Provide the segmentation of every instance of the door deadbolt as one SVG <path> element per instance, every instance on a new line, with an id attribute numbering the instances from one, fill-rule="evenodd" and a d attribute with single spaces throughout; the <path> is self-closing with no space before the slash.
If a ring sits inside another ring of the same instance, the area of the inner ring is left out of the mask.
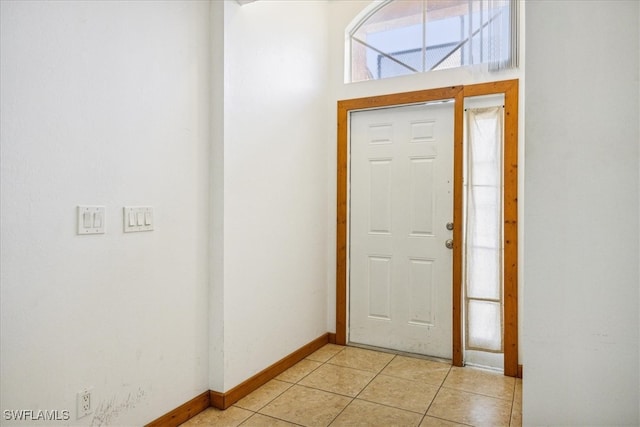
<path id="1" fill-rule="evenodd" d="M 454 228 L 454 223 L 452 222 L 447 222 L 446 227 L 447 230 L 453 230 Z"/>
<path id="2" fill-rule="evenodd" d="M 452 249 L 453 247 L 453 241 L 452 239 L 448 239 L 447 241 L 446 239 L 445 245 L 448 249 Z"/>

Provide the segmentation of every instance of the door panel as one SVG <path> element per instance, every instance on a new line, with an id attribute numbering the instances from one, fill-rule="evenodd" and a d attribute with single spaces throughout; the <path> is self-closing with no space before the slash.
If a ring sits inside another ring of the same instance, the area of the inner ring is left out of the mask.
<path id="1" fill-rule="evenodd" d="M 453 199 L 453 129 L 454 103 L 437 103 L 405 106 L 351 113 L 351 176 L 350 207 L 349 342 L 450 358 L 452 337 L 452 251 L 445 247 L 446 240 L 452 238 L 452 232 L 446 229 L 446 223 L 452 221 Z"/>

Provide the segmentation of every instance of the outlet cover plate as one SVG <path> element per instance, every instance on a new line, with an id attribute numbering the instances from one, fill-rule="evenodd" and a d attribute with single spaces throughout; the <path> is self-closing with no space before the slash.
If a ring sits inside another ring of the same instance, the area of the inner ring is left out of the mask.
<path id="1" fill-rule="evenodd" d="M 93 400 L 92 394 L 93 388 L 88 388 L 77 393 L 77 419 L 82 418 L 92 413 L 93 411 Z"/>

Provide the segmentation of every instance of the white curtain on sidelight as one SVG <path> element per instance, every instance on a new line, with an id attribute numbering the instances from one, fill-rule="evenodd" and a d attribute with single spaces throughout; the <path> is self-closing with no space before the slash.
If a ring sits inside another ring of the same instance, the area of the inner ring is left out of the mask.
<path id="1" fill-rule="evenodd" d="M 502 301 L 502 215 L 503 185 L 502 180 L 503 106 L 485 108 L 470 108 L 466 110 L 466 147 L 464 251 L 464 267 L 466 322 L 465 349 L 492 352 L 503 352 Z"/>

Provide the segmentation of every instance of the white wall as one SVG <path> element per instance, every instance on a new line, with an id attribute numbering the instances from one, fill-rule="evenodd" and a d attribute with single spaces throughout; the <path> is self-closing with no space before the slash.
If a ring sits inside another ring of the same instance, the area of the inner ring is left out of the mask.
<path id="1" fill-rule="evenodd" d="M 523 419 L 525 425 L 638 425 L 639 379 L 639 297 L 639 160 L 639 33 L 639 2 L 604 1 L 527 2 L 526 179 L 525 185 L 527 201 L 526 220 L 524 368 Z"/>
<path id="2" fill-rule="evenodd" d="M 225 1 L 223 42 L 224 46 L 223 94 L 224 128 L 216 141 L 216 149 L 224 152 L 224 176 L 214 175 L 214 192 L 224 199 L 223 223 L 215 235 L 216 245 L 223 239 L 223 251 L 217 255 L 223 271 L 213 282 L 212 294 L 224 299 L 222 317 L 217 313 L 211 318 L 210 337 L 223 337 L 223 352 L 213 348 L 209 384 L 214 391 L 226 391 L 326 332 L 327 314 L 326 259 L 328 235 L 326 215 L 327 191 L 327 113 L 326 109 L 327 35 L 327 3 L 323 1 L 312 2 L 266 1 L 239 6 L 235 1 Z"/>
<path id="3" fill-rule="evenodd" d="M 207 390 L 207 251 L 209 103 L 209 2 L 101 2 L 1 1 L 1 252 L 1 410 L 71 410 L 69 425 L 142 425 Z M 76 207 L 79 203 L 106 205 L 106 235 L 76 236 Z M 155 209 L 155 232 L 122 234 L 122 207 L 126 205 L 152 205 Z M 76 422 L 76 391 L 93 386 L 94 407 L 103 409 Z"/>

